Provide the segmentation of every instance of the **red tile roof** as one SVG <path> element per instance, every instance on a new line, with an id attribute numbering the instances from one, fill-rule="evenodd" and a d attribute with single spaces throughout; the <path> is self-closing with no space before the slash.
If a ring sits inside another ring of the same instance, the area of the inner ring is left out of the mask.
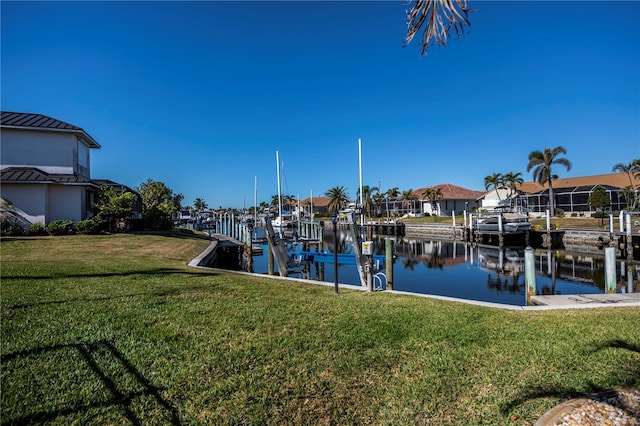
<path id="1" fill-rule="evenodd" d="M 330 199 L 326 197 L 313 197 L 313 206 L 316 207 L 326 207 L 329 203 Z M 307 198 L 300 201 L 301 205 L 309 205 L 310 201 L 311 201 L 311 197 L 307 197 Z"/>
<path id="2" fill-rule="evenodd" d="M 486 193 L 483 191 L 478 191 L 472 190 L 457 186 L 452 184 L 447 183 L 445 184 L 440 184 L 427 187 L 419 188 L 411 192 L 419 199 L 423 199 L 422 193 L 428 188 L 441 189 L 443 196 L 443 200 L 474 200 L 480 197 Z"/>

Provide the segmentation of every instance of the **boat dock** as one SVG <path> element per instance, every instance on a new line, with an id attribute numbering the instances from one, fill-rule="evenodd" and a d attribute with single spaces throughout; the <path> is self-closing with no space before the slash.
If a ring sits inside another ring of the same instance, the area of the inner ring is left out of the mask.
<path id="1" fill-rule="evenodd" d="M 609 294 L 586 294 L 564 295 L 539 295 L 531 297 L 531 303 L 536 306 L 546 306 L 559 308 L 562 307 L 573 307 L 582 306 L 586 307 L 617 306 L 640 306 L 640 293 L 613 293 Z"/>

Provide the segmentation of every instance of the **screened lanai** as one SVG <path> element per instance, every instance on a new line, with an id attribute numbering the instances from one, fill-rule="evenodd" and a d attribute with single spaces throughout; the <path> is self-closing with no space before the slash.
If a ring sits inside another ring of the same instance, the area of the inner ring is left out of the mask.
<path id="1" fill-rule="evenodd" d="M 566 212 L 588 212 L 595 211 L 588 204 L 588 199 L 595 188 L 599 186 L 605 189 L 611 199 L 611 203 L 610 207 L 613 212 L 627 208 L 627 201 L 623 195 L 623 190 L 614 186 L 606 185 L 585 185 L 581 186 L 560 188 L 554 188 L 553 191 L 555 202 L 555 207 L 563 210 Z M 538 192 L 529 194 L 520 194 L 517 200 L 517 204 L 523 208 L 531 212 L 543 212 L 549 208 L 549 203 L 548 190 L 545 189 Z"/>

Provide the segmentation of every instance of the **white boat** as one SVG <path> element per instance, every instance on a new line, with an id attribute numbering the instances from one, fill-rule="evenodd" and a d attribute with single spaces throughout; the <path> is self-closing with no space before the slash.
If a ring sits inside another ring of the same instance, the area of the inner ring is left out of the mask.
<path id="1" fill-rule="evenodd" d="M 499 221 L 502 221 L 502 231 L 506 233 L 523 232 L 531 229 L 531 223 L 530 223 L 527 215 L 525 215 L 514 213 L 501 213 L 497 214 L 491 214 L 486 216 L 482 216 L 475 221 L 474 226 L 477 231 L 500 231 L 500 226 Z"/>
<path id="2" fill-rule="evenodd" d="M 286 214 L 286 213 L 276 217 L 276 218 L 272 220 L 272 226 L 275 228 L 290 228 L 292 227 L 294 222 L 293 215 L 291 214 Z"/>

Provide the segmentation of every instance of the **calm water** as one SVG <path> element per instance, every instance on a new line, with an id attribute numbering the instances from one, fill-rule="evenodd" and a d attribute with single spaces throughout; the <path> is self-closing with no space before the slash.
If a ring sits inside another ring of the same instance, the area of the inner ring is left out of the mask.
<path id="1" fill-rule="evenodd" d="M 508 247 L 502 250 L 497 247 L 433 239 L 405 238 L 395 238 L 394 245 L 395 260 L 393 289 L 416 293 L 437 295 L 515 305 L 526 305 L 526 298 L 524 263 L 524 247 Z M 573 247 L 565 250 L 536 249 L 536 295 L 605 293 L 604 251 L 591 247 Z M 640 263 L 635 261 L 629 274 L 627 264 L 618 260 L 617 269 L 617 292 L 640 292 Z M 328 263 L 323 266 L 310 265 L 309 278 L 334 282 L 334 264 Z M 338 282 L 346 284 L 360 285 L 358 273 L 355 265 L 340 265 L 338 269 Z M 254 256 L 254 268 L 256 273 L 268 273 L 266 244 L 263 256 Z M 339 232 L 338 253 L 351 252 L 351 246 L 346 233 Z M 333 235 L 331 231 L 324 236 L 323 250 L 333 253 Z M 374 253 L 384 255 L 384 239 L 380 237 L 374 240 Z"/>

